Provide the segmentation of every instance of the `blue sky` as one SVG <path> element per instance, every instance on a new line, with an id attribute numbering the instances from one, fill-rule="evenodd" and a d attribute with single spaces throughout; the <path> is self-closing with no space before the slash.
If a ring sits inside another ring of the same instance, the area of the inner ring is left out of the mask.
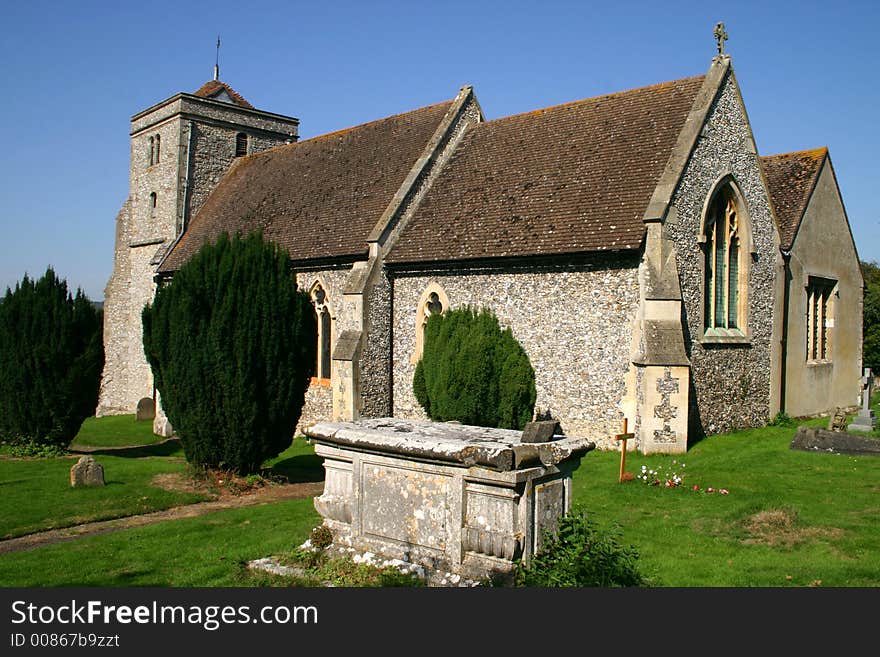
<path id="1" fill-rule="evenodd" d="M 705 72 L 716 49 L 711 30 L 719 19 L 727 25 L 729 51 L 762 156 L 828 145 L 861 259 L 880 261 L 880 130 L 880 95 L 876 63 L 880 2 L 605 2 L 521 1 L 321 2 L 217 1 L 211 2 L 13 2 L 6 0 L 0 8 L 4 34 L 0 44 L 0 81 L 6 96 L 0 107 L 5 142 L 0 159 L 0 230 L 0 293 L 26 273 L 39 277 L 47 266 L 99 301 L 112 269 L 115 215 L 128 193 L 130 116 L 180 91 L 192 92 L 212 76 L 217 34 L 221 35 L 220 76 L 259 109 L 298 117 L 303 139 L 451 98 L 463 84 L 472 84 L 488 119 Z"/>

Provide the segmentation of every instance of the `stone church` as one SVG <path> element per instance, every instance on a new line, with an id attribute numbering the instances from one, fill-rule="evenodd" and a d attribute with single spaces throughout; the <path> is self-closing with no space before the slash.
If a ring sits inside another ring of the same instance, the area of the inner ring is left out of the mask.
<path id="1" fill-rule="evenodd" d="M 140 398 L 157 396 L 141 345 L 140 311 L 157 287 L 221 231 L 247 233 L 257 228 L 288 251 L 301 288 L 310 292 L 318 319 L 318 357 L 300 426 L 319 420 L 391 416 L 425 418 L 411 390 L 428 315 L 464 305 L 491 308 L 525 348 L 536 374 L 537 408 L 551 414 L 567 435 L 587 437 L 611 449 L 625 418 L 641 452 L 680 452 L 701 435 L 764 424 L 780 410 L 797 417 L 858 404 L 863 286 L 856 249 L 827 148 L 762 157 L 758 151 L 729 55 L 717 54 L 706 74 L 489 120 L 469 85 L 447 101 L 300 141 L 297 119 L 255 109 L 228 85 L 215 78 L 193 94 L 180 93 L 132 117 L 130 193 L 117 218 L 114 270 L 105 292 L 105 367 L 97 415 L 133 413 Z M 158 433 L 172 431 L 160 410 L 154 424 Z"/>

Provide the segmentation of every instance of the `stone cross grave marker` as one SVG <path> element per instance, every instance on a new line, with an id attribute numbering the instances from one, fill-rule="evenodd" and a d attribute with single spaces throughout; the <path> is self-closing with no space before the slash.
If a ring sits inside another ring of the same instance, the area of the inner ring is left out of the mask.
<path id="1" fill-rule="evenodd" d="M 622 442 L 619 479 L 619 483 L 634 479 L 634 475 L 625 471 L 625 466 L 627 447 L 626 449 L 627 440 L 634 438 L 634 433 L 627 433 L 628 422 L 626 417 L 624 417 L 623 422 L 622 433 L 615 435 L 615 440 Z"/>
<path id="2" fill-rule="evenodd" d="M 862 403 L 860 411 L 847 428 L 848 431 L 864 431 L 868 432 L 873 431 L 876 424 L 876 420 L 873 412 L 870 408 L 870 397 L 873 378 L 872 373 L 870 368 L 864 368 L 864 374 L 861 378 L 862 394 Z"/>

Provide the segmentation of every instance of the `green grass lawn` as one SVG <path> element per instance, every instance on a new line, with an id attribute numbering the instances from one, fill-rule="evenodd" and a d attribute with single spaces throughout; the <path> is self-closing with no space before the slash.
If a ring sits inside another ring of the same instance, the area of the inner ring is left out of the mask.
<path id="1" fill-rule="evenodd" d="M 681 456 L 628 454 L 626 470 L 636 473 L 642 465 L 659 470 L 670 468 L 683 475 L 683 485 L 666 489 L 635 481 L 618 484 L 619 453 L 594 451 L 586 454 L 574 476 L 574 503 L 585 507 L 600 526 L 611 532 L 619 527 L 619 541 L 638 549 L 640 567 L 656 587 L 783 587 L 787 586 L 880 587 L 880 525 L 877 511 L 880 500 L 880 457 L 811 453 L 789 449 L 795 427 L 767 427 L 705 438 Z M 192 519 L 178 520 L 0 556 L 0 586 L 104 585 L 209 586 L 259 585 L 278 582 L 244 573 L 243 561 L 286 551 L 302 543 L 320 519 L 309 498 L 216 513 Z M 321 480 L 320 460 L 304 440 L 298 438 L 290 449 L 271 462 L 276 469 L 302 480 Z M 826 426 L 827 418 L 806 421 L 813 426 Z M 730 494 L 706 493 L 708 487 L 728 490 Z"/>
<path id="2" fill-rule="evenodd" d="M 175 445 L 170 449 L 159 446 L 152 448 L 159 456 L 143 456 L 136 458 L 95 454 L 96 459 L 103 466 L 106 485 L 102 487 L 70 488 L 68 472 L 77 459 L 66 457 L 39 459 L 0 459 L 0 493 L 4 502 L 0 506 L 0 537 L 9 538 L 44 530 L 66 527 L 87 522 L 150 512 L 206 499 L 205 495 L 183 492 L 171 492 L 151 484 L 152 477 L 165 473 L 182 472 L 186 466 L 179 447 Z"/>
<path id="3" fill-rule="evenodd" d="M 628 454 L 627 470 L 637 474 L 643 465 L 656 470 L 683 473 L 683 485 L 670 488 L 650 486 L 638 480 L 618 484 L 619 453 L 595 452 L 587 454 L 575 476 L 574 503 L 583 505 L 605 527 L 619 526 L 621 542 L 637 548 L 642 569 L 657 585 L 682 587 L 701 586 L 880 586 L 880 525 L 877 510 L 880 499 L 880 457 L 814 453 L 788 449 L 796 428 L 768 427 L 706 438 L 681 456 Z M 708 487 L 729 490 L 727 495 L 705 492 Z M 804 423 L 824 427 L 828 419 L 815 419 Z"/>
<path id="4" fill-rule="evenodd" d="M 245 508 L 218 511 L 201 517 L 170 521 L 43 547 L 35 550 L 0 556 L 0 586 L 173 586 L 178 587 L 211 586 L 249 586 L 255 581 L 264 581 L 262 577 L 254 580 L 244 568 L 245 562 L 274 553 L 291 550 L 305 541 L 311 528 L 320 522 L 310 497 Z"/>
<path id="5" fill-rule="evenodd" d="M 74 449 L 78 447 L 113 447 L 135 445 L 148 445 L 163 441 L 163 437 L 152 433 L 152 421 L 137 421 L 134 415 L 116 415 L 118 416 L 90 417 L 85 420 L 77 435 L 71 443 L 70 447 Z"/>

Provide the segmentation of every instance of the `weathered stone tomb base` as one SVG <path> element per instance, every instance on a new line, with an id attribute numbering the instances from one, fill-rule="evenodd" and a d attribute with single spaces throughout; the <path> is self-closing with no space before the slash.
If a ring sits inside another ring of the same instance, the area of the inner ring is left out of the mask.
<path id="1" fill-rule="evenodd" d="M 578 466 L 582 455 L 596 446 L 585 439 L 563 438 L 540 444 L 520 443 L 521 432 L 386 418 L 342 423 L 317 423 L 304 431 L 315 444 L 316 453 L 324 458 L 325 488 L 314 504 L 333 534 L 335 548 L 362 554 L 369 553 L 424 566 L 429 581 L 454 576 L 476 580 L 508 580 L 520 558 L 526 563 L 539 548 L 543 530 L 555 530 L 557 521 L 571 506 L 571 474 Z"/>

